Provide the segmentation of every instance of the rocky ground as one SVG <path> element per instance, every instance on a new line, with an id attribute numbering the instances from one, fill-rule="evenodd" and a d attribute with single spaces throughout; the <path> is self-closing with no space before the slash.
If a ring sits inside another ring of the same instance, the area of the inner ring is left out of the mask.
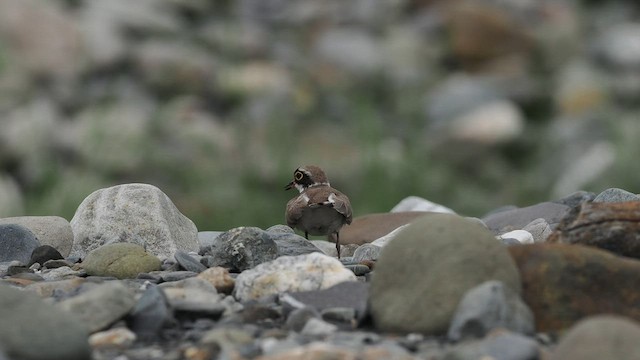
<path id="1" fill-rule="evenodd" d="M 378 230 L 387 226 L 387 235 L 359 246 L 353 238 L 343 247 L 341 260 L 336 258 L 334 245 L 321 240 L 307 241 L 282 224 L 264 230 L 253 227 L 236 228 L 225 232 L 200 231 L 181 213 L 161 190 L 149 184 L 127 184 L 95 191 L 82 202 L 71 222 L 55 216 L 3 218 L 0 222 L 0 359 L 316 359 L 484 359 L 517 360 L 550 359 L 640 359 L 640 313 L 636 291 L 640 284 L 637 237 L 640 197 L 620 189 L 609 189 L 599 194 L 579 192 L 561 199 L 521 208 L 499 208 L 481 219 L 462 217 L 443 207 L 418 198 L 405 199 L 391 213 L 377 215 Z M 371 223 L 354 221 L 352 234 L 365 234 Z M 399 217 L 414 220 L 396 230 Z M 439 210 L 414 217 L 412 211 Z"/>

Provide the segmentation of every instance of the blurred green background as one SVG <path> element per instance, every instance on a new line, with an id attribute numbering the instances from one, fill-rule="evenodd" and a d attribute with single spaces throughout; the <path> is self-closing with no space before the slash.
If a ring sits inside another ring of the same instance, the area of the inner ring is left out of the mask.
<path id="1" fill-rule="evenodd" d="M 242 225 L 264 227 L 283 222 L 284 204 L 296 194 L 282 190 L 298 165 L 317 164 L 325 169 L 333 185 L 350 196 L 356 215 L 387 211 L 407 195 L 420 196 L 474 217 L 506 204 L 524 206 L 565 196 L 574 191 L 619 187 L 638 193 L 640 175 L 635 161 L 640 151 L 640 6 L 637 1 L 431 0 L 247 0 L 227 1 L 183 0 L 0 0 L 0 216 L 27 215 L 60 215 L 70 220 L 81 201 L 94 190 L 122 183 L 143 182 L 159 186 L 201 230 L 223 230 Z"/>

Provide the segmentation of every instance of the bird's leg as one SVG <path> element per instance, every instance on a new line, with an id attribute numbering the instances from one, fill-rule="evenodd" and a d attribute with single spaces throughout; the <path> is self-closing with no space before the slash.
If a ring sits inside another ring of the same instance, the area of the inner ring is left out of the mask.
<path id="1" fill-rule="evenodd" d="M 309 240 L 308 239 L 308 233 L 309 232 L 305 231 L 305 239 Z"/>
<path id="2" fill-rule="evenodd" d="M 335 233 L 336 237 L 336 246 L 338 259 L 340 259 L 340 250 L 339 233 L 337 232 Z"/>

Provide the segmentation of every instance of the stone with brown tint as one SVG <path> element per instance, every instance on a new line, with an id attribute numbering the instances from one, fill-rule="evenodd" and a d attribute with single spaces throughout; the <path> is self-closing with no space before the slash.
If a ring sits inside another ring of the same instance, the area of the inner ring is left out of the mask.
<path id="1" fill-rule="evenodd" d="M 547 242 L 571 244 L 578 244 L 598 247 L 622 255 L 636 258 L 640 258 L 640 201 L 629 201 L 616 203 L 594 203 L 588 202 L 573 210 L 563 219 L 554 233 L 549 238 Z"/>
<path id="2" fill-rule="evenodd" d="M 340 240 L 341 244 L 362 244 L 369 243 L 387 234 L 401 226 L 409 223 L 418 218 L 431 213 L 420 211 L 410 211 L 408 212 L 382 213 L 370 214 L 356 217 L 349 226 L 343 227 L 340 233 Z"/>
<path id="3" fill-rule="evenodd" d="M 559 244 L 531 244 L 508 248 L 520 271 L 523 285 L 523 298 L 534 314 L 537 331 L 541 332 L 559 330 L 569 327 L 579 320 L 590 315 L 606 313 L 617 314 L 640 320 L 640 262 L 636 260 L 617 256 L 606 251 L 586 246 Z"/>
<path id="4" fill-rule="evenodd" d="M 228 269 L 221 267 L 214 267 L 206 270 L 200 273 L 197 277 L 201 278 L 209 282 L 215 287 L 218 292 L 226 294 L 230 294 L 233 290 L 235 285 L 235 281 L 229 273 Z"/>

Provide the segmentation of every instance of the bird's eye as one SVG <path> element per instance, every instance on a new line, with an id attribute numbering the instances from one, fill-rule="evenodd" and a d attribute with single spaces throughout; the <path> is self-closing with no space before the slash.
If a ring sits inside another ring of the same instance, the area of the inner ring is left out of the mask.
<path id="1" fill-rule="evenodd" d="M 302 180 L 304 176 L 302 172 L 298 171 L 296 171 L 294 175 L 295 180 L 298 181 Z"/>

